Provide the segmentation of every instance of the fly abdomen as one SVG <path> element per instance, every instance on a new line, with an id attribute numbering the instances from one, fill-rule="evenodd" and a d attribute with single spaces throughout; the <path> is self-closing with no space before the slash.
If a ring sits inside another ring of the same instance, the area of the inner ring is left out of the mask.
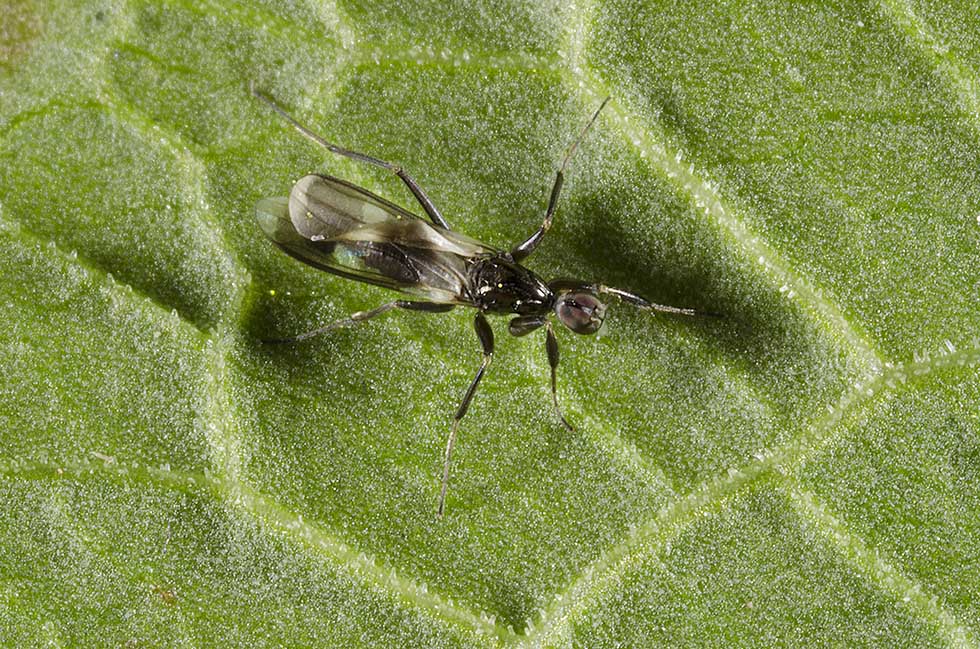
<path id="1" fill-rule="evenodd" d="M 398 246 L 394 244 L 365 241 L 335 241 L 330 243 L 333 247 L 331 255 L 340 266 L 360 270 L 372 270 L 396 282 L 404 284 L 418 284 L 420 279 L 420 274 L 417 268 L 413 265 L 410 257 Z"/>

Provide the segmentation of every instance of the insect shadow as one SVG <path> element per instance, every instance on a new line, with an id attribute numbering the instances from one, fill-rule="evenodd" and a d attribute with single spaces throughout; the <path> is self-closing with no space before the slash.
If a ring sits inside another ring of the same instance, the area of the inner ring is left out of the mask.
<path id="1" fill-rule="evenodd" d="M 560 356 L 551 316 L 577 334 L 595 334 L 602 325 L 607 308 L 599 297 L 612 297 L 644 310 L 689 316 L 700 315 L 695 310 L 653 303 L 630 291 L 588 281 L 557 279 L 547 282 L 521 264 L 537 248 L 552 225 L 569 160 L 610 99 L 606 97 L 571 144 L 559 166 L 541 227 L 508 252 L 454 231 L 426 193 L 401 166 L 332 144 L 296 120 L 273 100 L 250 85 L 250 92 L 306 137 L 335 154 L 390 171 L 400 179 L 412 193 L 429 222 L 411 212 L 350 182 L 324 174 L 308 174 L 295 183 L 288 198 L 263 199 L 256 205 L 256 218 L 265 235 L 287 254 L 308 265 L 350 279 L 391 289 L 407 295 L 297 336 L 263 341 L 269 343 L 293 343 L 370 319 L 396 309 L 430 313 L 447 312 L 459 306 L 475 308 L 474 326 L 484 357 L 455 411 L 446 446 L 437 515 L 444 515 L 452 455 L 459 426 L 493 357 L 494 335 L 485 314 L 512 315 L 507 332 L 521 337 L 541 328 L 545 329 L 545 347 L 550 367 L 552 400 L 557 417 L 568 430 L 574 430 L 561 411 L 556 392 L 556 374 Z"/>

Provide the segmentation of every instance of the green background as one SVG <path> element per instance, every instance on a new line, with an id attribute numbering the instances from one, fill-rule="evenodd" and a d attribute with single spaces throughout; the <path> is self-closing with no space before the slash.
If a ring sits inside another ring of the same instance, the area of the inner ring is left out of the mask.
<path id="1" fill-rule="evenodd" d="M 875 646 L 980 646 L 980 341 L 980 13 L 971 2 L 487 2 L 40 2 L 13 0 L 0 9 L 0 640 L 4 646 Z M 254 221 L 254 205 L 312 171 L 332 173 L 410 206 L 411 195 L 392 177 L 327 153 L 300 137 L 246 91 L 250 80 L 331 141 L 404 164 L 459 231 L 505 248 L 539 226 L 557 164 L 574 135 L 604 96 L 613 98 L 571 163 L 556 224 L 528 265 L 544 276 L 602 280 L 665 303 L 723 312 L 724 319 L 675 319 L 613 304 L 601 337 L 560 332 L 559 398 L 577 430 L 564 431 L 551 409 L 543 335 L 510 338 L 497 318 L 497 357 L 461 427 L 446 519 L 435 519 L 443 445 L 454 410 L 481 357 L 469 313 L 399 313 L 289 347 L 262 346 L 259 338 L 295 334 L 392 299 L 384 290 L 342 280 L 292 261 L 264 239 Z"/>

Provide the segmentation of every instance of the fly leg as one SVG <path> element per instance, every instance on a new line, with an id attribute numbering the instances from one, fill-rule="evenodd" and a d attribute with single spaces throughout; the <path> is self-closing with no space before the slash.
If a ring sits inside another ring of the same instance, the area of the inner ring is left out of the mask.
<path id="1" fill-rule="evenodd" d="M 550 229 L 563 183 L 563 173 L 560 169 L 557 173 L 556 179 L 551 192 L 549 203 L 543 223 L 534 234 L 510 252 L 513 259 L 517 262 L 519 262 L 531 254 L 543 238 L 544 234 Z"/>
<path id="2" fill-rule="evenodd" d="M 560 420 L 566 429 L 573 432 L 575 430 L 566 419 L 562 412 L 558 402 L 556 390 L 556 373 L 560 358 L 558 344 L 551 324 L 549 321 L 546 326 L 547 333 L 546 342 L 546 347 L 551 373 L 551 389 L 555 410 Z"/>
<path id="3" fill-rule="evenodd" d="M 609 100 L 608 96 L 595 112 L 589 121 L 569 148 L 561 164 L 551 191 L 549 202 L 544 220 L 538 230 L 522 243 L 509 252 L 513 259 L 518 262 L 530 255 L 541 241 L 546 232 L 550 229 L 557 206 L 564 179 L 564 171 L 575 150 L 597 118 L 600 112 Z"/>
<path id="4" fill-rule="evenodd" d="M 396 308 L 410 310 L 429 312 L 445 312 L 453 309 L 455 305 L 424 302 L 417 302 L 402 300 L 396 300 L 367 311 L 356 312 L 350 316 L 314 330 L 297 335 L 293 337 L 277 339 L 263 339 L 262 343 L 273 344 L 284 344 L 298 342 L 339 328 L 346 327 L 362 322 Z"/>
<path id="5" fill-rule="evenodd" d="M 257 98 L 265 103 L 303 135 L 334 153 L 345 157 L 385 169 L 393 173 L 400 178 L 412 193 L 432 222 L 436 225 L 451 231 L 448 224 L 421 187 L 399 166 L 372 156 L 343 148 L 329 142 L 299 122 L 270 98 L 254 88 L 254 82 L 250 82 L 250 91 Z"/>
<path id="6" fill-rule="evenodd" d="M 476 390 L 484 374 L 492 359 L 494 346 L 494 336 L 489 324 L 482 312 L 478 312 L 474 321 L 475 329 L 483 349 L 483 360 L 476 374 L 470 384 L 455 414 L 445 453 L 444 467 L 437 516 L 441 518 L 444 514 L 445 498 L 447 492 L 452 452 L 455 442 L 459 423 L 467 411 Z"/>

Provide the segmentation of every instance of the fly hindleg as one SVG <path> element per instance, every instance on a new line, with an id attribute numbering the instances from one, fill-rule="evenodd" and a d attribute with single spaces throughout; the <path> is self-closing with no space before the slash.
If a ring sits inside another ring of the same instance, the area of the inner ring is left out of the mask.
<path id="1" fill-rule="evenodd" d="M 285 344 L 298 342 L 336 329 L 351 326 L 375 317 L 396 308 L 428 312 L 445 312 L 453 309 L 455 305 L 426 302 L 419 302 L 403 300 L 396 300 L 367 311 L 356 312 L 348 317 L 311 331 L 303 333 L 293 337 L 276 339 L 263 339 L 262 343 L 273 344 Z"/>

